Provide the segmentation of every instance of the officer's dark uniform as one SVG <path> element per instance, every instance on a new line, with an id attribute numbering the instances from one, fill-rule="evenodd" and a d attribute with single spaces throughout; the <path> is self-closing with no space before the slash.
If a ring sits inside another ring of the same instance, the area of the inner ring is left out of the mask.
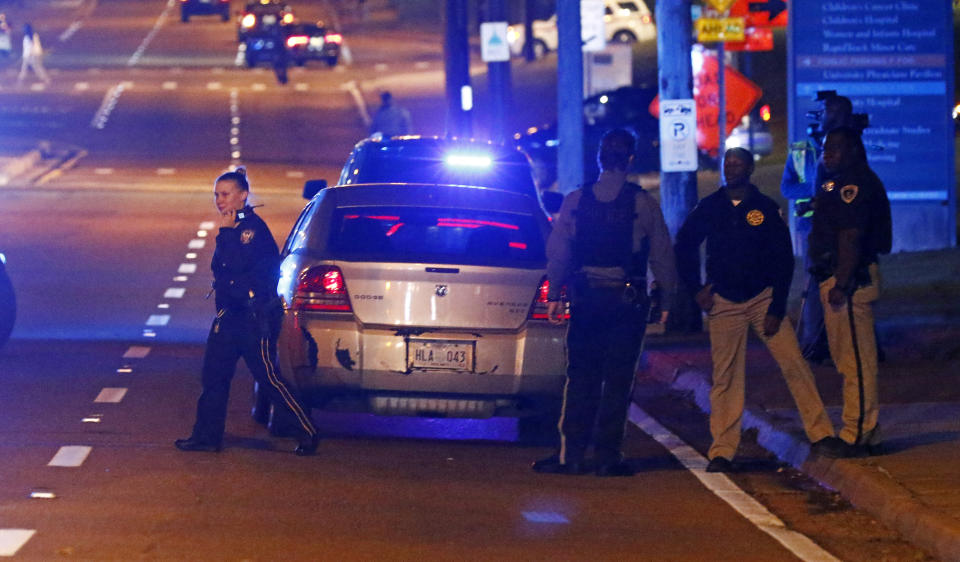
<path id="1" fill-rule="evenodd" d="M 317 435 L 308 410 L 298 398 L 294 389 L 281 374 L 276 361 L 276 340 L 279 333 L 283 309 L 277 293 L 280 260 L 278 248 L 266 223 L 249 206 L 237 212 L 244 217 L 233 228 L 220 228 L 212 263 L 217 312 L 208 337 L 203 364 L 202 383 L 203 389 L 197 405 L 197 416 L 191 439 L 196 442 L 219 446 L 223 437 L 230 386 L 238 359 L 242 357 L 254 378 L 267 393 L 274 406 L 287 410 L 302 432 L 301 444 Z"/>
<path id="2" fill-rule="evenodd" d="M 748 329 L 752 327 L 767 347 L 779 366 L 797 405 L 809 440 L 814 443 L 834 435 L 832 426 L 816 387 L 814 377 L 802 355 L 792 325 L 784 317 L 794 264 L 788 228 L 781 217 L 778 205 L 751 184 L 739 204 L 734 204 L 724 187 L 701 200 L 684 222 L 677 235 L 676 250 L 677 264 L 681 280 L 696 293 L 702 290 L 699 247 L 706 239 L 706 280 L 714 296 L 714 304 L 708 313 L 713 367 L 710 425 L 713 441 L 707 456 L 712 460 L 719 457 L 732 461 L 739 445 L 744 405 L 745 360 Z M 764 335 L 764 318 L 769 315 L 782 319 L 779 329 L 772 337 Z"/>
<path id="3" fill-rule="evenodd" d="M 594 459 L 598 466 L 615 466 L 621 462 L 621 446 L 636 364 L 645 331 L 649 306 L 646 277 L 648 257 L 664 296 L 664 308 L 669 309 L 669 299 L 675 290 L 676 276 L 670 238 L 658 203 L 638 185 L 626 182 L 612 201 L 598 201 L 592 186 L 571 193 L 566 199 L 548 243 L 548 278 L 550 282 L 548 300 L 557 301 L 565 284 L 571 293 L 571 319 L 567 336 L 568 366 L 562 413 L 559 424 L 561 442 L 556 458 L 560 465 L 577 468 L 583 466 L 584 456 L 595 427 Z"/>
<path id="4" fill-rule="evenodd" d="M 844 376 L 843 395 L 843 427 L 839 435 L 848 444 L 868 447 L 879 443 L 877 428 L 878 403 L 877 382 L 877 355 L 872 304 L 879 296 L 878 255 L 890 252 L 892 239 L 890 205 L 883 184 L 864 161 L 855 161 L 845 170 L 826 176 L 815 198 L 816 207 L 809 242 L 813 273 L 818 280 L 831 356 L 838 370 Z M 848 279 L 837 279 L 840 254 L 839 236 L 842 231 L 856 231 L 859 251 L 852 273 Z M 847 302 L 843 307 L 833 308 L 828 301 L 830 290 L 835 287 L 842 289 L 847 294 Z"/>

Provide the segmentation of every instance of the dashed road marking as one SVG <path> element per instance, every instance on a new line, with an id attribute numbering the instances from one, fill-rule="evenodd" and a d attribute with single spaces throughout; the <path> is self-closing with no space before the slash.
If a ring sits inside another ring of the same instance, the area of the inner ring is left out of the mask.
<path id="1" fill-rule="evenodd" d="M 116 106 L 119 98 L 125 88 L 124 83 L 119 83 L 106 92 L 102 102 L 91 122 L 91 126 L 101 130 L 105 127 L 110 114 Z"/>
<path id="2" fill-rule="evenodd" d="M 200 249 L 205 248 L 206 240 L 200 239 L 192 239 L 188 244 L 188 249 Z"/>
<path id="3" fill-rule="evenodd" d="M 20 529 L 0 529 L 0 556 L 4 556 L 8 557 L 16 555 L 18 551 L 36 532 L 36 530 Z"/>
<path id="4" fill-rule="evenodd" d="M 189 277 L 185 275 L 180 275 L 173 277 L 173 281 L 176 282 L 185 282 L 189 280 Z"/>
<path id="5" fill-rule="evenodd" d="M 179 299 L 183 297 L 185 293 L 185 288 L 179 287 L 174 287 L 166 289 L 166 290 L 163 296 L 165 298 Z"/>
<path id="6" fill-rule="evenodd" d="M 170 304 L 168 303 L 159 303 L 157 306 L 158 309 L 168 309 L 170 308 Z"/>
<path id="7" fill-rule="evenodd" d="M 804 535 L 787 528 L 783 521 L 769 511 L 752 497 L 738 487 L 723 473 L 709 473 L 705 471 L 707 460 L 690 446 L 657 422 L 638 406 L 634 404 L 630 406 L 629 417 L 630 421 L 662 445 L 679 461 L 707 488 L 760 530 L 768 534 L 801 560 L 808 561 L 840 561 Z"/>
<path id="8" fill-rule="evenodd" d="M 420 61 L 414 64 L 414 68 L 419 69 L 417 70 L 422 70 L 430 68 L 430 62 Z"/>
<path id="9" fill-rule="evenodd" d="M 168 0 L 163 12 L 160 14 L 153 27 L 138 47 L 136 51 L 127 62 L 127 66 L 135 66 L 143 55 L 149 45 L 158 33 L 160 29 L 164 24 L 169 14 L 177 3 L 176 0 Z"/>
<path id="10" fill-rule="evenodd" d="M 111 175 L 115 172 L 113 168 L 95 168 L 94 171 L 93 171 L 95 175 Z"/>
<path id="11" fill-rule="evenodd" d="M 285 175 L 289 178 L 303 178 L 305 174 L 301 171 L 287 171 Z"/>
<path id="12" fill-rule="evenodd" d="M 127 392 L 127 388 L 119 387 L 107 387 L 102 389 L 98 395 L 94 400 L 95 403 L 119 403 L 123 399 Z"/>
<path id="13" fill-rule="evenodd" d="M 78 82 L 74 84 L 74 89 L 78 91 L 86 91 L 88 90 L 90 86 L 88 82 Z"/>
<path id="14" fill-rule="evenodd" d="M 231 131 L 229 140 L 230 152 L 231 170 L 242 164 L 242 152 L 239 137 L 240 114 L 239 103 L 239 93 L 237 88 L 232 88 L 230 92 Z"/>
<path id="15" fill-rule="evenodd" d="M 309 84 L 305 83 L 297 83 L 293 88 L 297 91 L 308 91 L 309 89 Z"/>
<path id="16" fill-rule="evenodd" d="M 200 223 L 199 228 L 202 230 L 211 230 L 216 226 L 214 222 L 212 221 L 205 221 Z"/>
<path id="17" fill-rule="evenodd" d="M 266 85 L 262 83 L 253 83 L 251 87 L 253 91 L 265 91 L 266 89 Z"/>
<path id="18" fill-rule="evenodd" d="M 146 322 L 146 326 L 165 326 L 169 323 L 170 315 L 159 314 L 161 315 L 150 315 Z"/>
<path id="19" fill-rule="evenodd" d="M 82 26 L 83 22 L 81 21 L 74 21 L 63 33 L 62 32 L 58 38 L 59 42 L 64 42 L 70 39 Z"/>
<path id="20" fill-rule="evenodd" d="M 207 90 L 218 90 L 222 89 L 223 86 L 221 82 L 208 82 L 206 86 Z"/>
<path id="21" fill-rule="evenodd" d="M 389 66 L 387 64 L 383 63 L 378 63 L 374 65 L 374 70 L 379 72 L 388 70 Z"/>
<path id="22" fill-rule="evenodd" d="M 155 171 L 157 175 L 173 175 L 177 172 L 175 168 L 159 168 Z"/>
<path id="23" fill-rule="evenodd" d="M 185 254 L 185 259 L 197 259 L 198 255 L 194 252 L 189 252 Z"/>
<path id="24" fill-rule="evenodd" d="M 124 358 L 134 358 L 141 359 L 146 357 L 151 351 L 151 347 L 147 346 L 130 346 L 126 352 L 121 356 Z"/>
<path id="25" fill-rule="evenodd" d="M 181 263 L 178 268 L 178 273 L 187 274 L 194 274 L 197 270 L 197 264 L 193 263 Z"/>
<path id="26" fill-rule="evenodd" d="M 174 90 L 178 88 L 178 83 L 175 81 L 164 81 L 161 86 L 163 90 Z"/>
<path id="27" fill-rule="evenodd" d="M 31 84 L 30 89 L 31 91 L 40 92 L 38 91 L 43 91 L 45 90 L 47 85 L 46 84 L 41 82 L 42 83 L 37 83 Z"/>
<path id="28" fill-rule="evenodd" d="M 54 456 L 47 464 L 47 466 L 68 467 L 77 467 L 83 464 L 89 454 L 92 450 L 91 446 L 62 446 Z"/>

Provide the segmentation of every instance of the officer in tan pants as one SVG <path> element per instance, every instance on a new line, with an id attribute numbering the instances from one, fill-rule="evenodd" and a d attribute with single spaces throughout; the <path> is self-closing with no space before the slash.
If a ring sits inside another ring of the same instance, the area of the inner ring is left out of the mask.
<path id="1" fill-rule="evenodd" d="M 825 140 L 822 161 L 826 174 L 814 201 L 815 210 L 809 241 L 812 272 L 820 282 L 819 288 L 831 357 L 843 379 L 843 426 L 839 435 L 846 445 L 841 456 L 859 456 L 877 453 L 881 442 L 878 421 L 879 400 L 877 387 L 878 363 L 872 306 L 879 295 L 878 256 L 890 252 L 892 244 L 892 230 L 890 204 L 882 183 L 869 167 L 858 132 L 845 126 L 829 132 Z"/>
<path id="2" fill-rule="evenodd" d="M 843 444 L 837 439 L 818 392 L 813 375 L 799 348 L 794 330 L 789 321 L 783 322 L 794 263 L 789 232 L 776 203 L 749 182 L 754 167 L 752 154 L 740 147 L 725 152 L 723 164 L 723 187 L 702 200 L 686 219 L 676 237 L 676 255 L 679 274 L 686 286 L 696 290 L 696 301 L 708 315 L 713 367 L 710 426 L 713 442 L 708 453 L 708 472 L 727 472 L 733 469 L 732 461 L 739 445 L 744 404 L 745 359 L 748 329 L 752 328 L 765 344 L 778 364 L 797 405 L 807 435 L 816 453 L 825 454 L 841 449 Z M 699 249 L 705 240 L 707 284 L 701 283 Z"/>

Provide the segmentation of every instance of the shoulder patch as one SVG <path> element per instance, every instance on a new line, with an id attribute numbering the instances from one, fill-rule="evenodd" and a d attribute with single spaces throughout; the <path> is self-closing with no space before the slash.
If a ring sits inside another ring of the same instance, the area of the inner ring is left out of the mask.
<path id="1" fill-rule="evenodd" d="M 835 182 L 831 180 L 827 180 L 829 181 L 824 182 L 821 186 L 822 189 L 827 192 L 832 192 L 835 188 Z"/>
<path id="2" fill-rule="evenodd" d="M 859 189 L 857 185 L 849 184 L 842 187 L 840 192 L 841 198 L 845 203 L 852 203 L 859 193 Z"/>
<path id="3" fill-rule="evenodd" d="M 764 222 L 765 218 L 764 214 L 758 209 L 755 209 L 748 212 L 746 216 L 747 223 L 753 226 L 759 226 Z"/>
<path id="4" fill-rule="evenodd" d="M 240 236 L 242 244 L 249 244 L 253 239 L 255 235 L 255 231 L 251 229 L 246 229 L 241 232 Z"/>

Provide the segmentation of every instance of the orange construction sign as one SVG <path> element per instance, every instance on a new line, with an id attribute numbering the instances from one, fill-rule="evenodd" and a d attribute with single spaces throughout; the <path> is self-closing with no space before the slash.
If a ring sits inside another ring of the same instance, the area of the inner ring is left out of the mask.
<path id="1" fill-rule="evenodd" d="M 697 131 L 696 135 L 698 148 L 713 155 L 717 154 L 719 147 L 718 107 L 719 99 L 718 71 L 719 65 L 716 56 L 704 55 L 702 66 L 694 77 L 694 97 L 696 105 Z M 733 68 L 725 67 L 725 90 L 726 134 L 730 133 L 762 96 L 761 88 Z M 659 116 L 659 97 L 655 97 L 649 108 L 652 115 Z"/>

